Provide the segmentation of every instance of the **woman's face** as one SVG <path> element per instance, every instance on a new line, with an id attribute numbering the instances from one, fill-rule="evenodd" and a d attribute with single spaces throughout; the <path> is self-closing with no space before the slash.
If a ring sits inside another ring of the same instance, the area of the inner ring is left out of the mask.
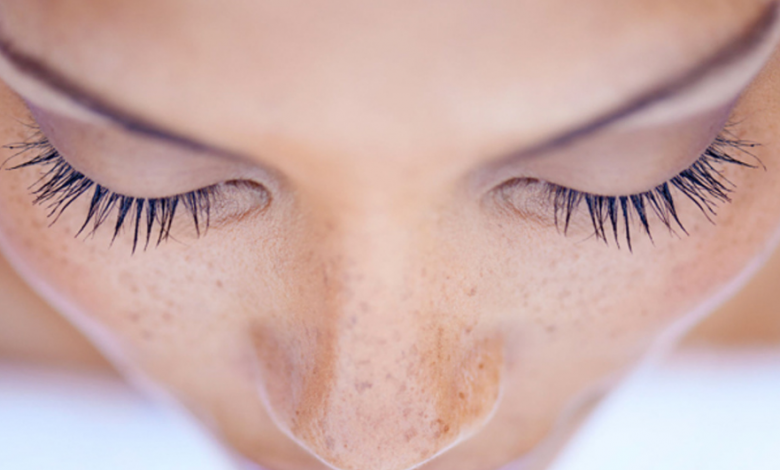
<path id="1" fill-rule="evenodd" d="M 780 55 L 772 57 L 778 31 L 774 3 L 766 0 L 607 0 L 359 2 L 136 0 L 0 0 L 0 76 L 3 80 L 2 143 L 37 142 L 36 126 L 58 152 L 37 145 L 7 162 L 6 169 L 46 154 L 51 158 L 0 174 L 0 237 L 5 252 L 34 286 L 90 336 L 129 374 L 163 386 L 250 460 L 273 469 L 402 470 L 423 463 L 428 470 L 488 470 L 527 454 L 668 333 L 702 315 L 767 248 L 780 221 L 780 155 L 778 145 Z M 732 156 L 757 168 L 727 161 Z M 19 151 L 5 148 L 3 160 Z"/>

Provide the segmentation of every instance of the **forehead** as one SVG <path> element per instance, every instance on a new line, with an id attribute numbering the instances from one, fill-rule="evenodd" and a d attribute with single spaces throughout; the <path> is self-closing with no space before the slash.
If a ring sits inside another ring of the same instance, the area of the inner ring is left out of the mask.
<path id="1" fill-rule="evenodd" d="M 446 145 L 471 153 L 491 151 L 535 140 L 599 111 L 687 67 L 691 61 L 714 50 L 735 34 L 769 2 L 758 0 L 437 0 L 418 2 L 390 0 L 314 2 L 310 1 L 104 0 L 0 0 L 1 26 L 22 48 L 47 60 L 67 76 L 123 107 L 182 132 L 205 137 L 213 143 L 244 153 L 266 138 L 336 151 L 347 141 L 364 150 L 381 149 L 396 153 L 426 151 Z"/>

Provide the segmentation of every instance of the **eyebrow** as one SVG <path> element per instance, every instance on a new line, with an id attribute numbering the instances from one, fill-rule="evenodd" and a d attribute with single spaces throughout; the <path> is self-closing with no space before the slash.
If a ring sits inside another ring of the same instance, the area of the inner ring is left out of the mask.
<path id="1" fill-rule="evenodd" d="M 714 71 L 735 61 L 748 52 L 761 45 L 778 20 L 778 0 L 770 3 L 757 20 L 750 24 L 739 36 L 686 72 L 628 101 L 622 105 L 558 135 L 522 150 L 519 155 L 527 155 L 541 153 L 570 143 L 592 134 L 614 123 L 682 92 L 697 84 Z M 227 151 L 164 128 L 114 104 L 95 93 L 90 91 L 44 62 L 20 49 L 0 32 L 0 54 L 23 74 L 40 82 L 84 108 L 130 131 L 197 150 L 218 154 L 234 156 L 232 152 Z"/>

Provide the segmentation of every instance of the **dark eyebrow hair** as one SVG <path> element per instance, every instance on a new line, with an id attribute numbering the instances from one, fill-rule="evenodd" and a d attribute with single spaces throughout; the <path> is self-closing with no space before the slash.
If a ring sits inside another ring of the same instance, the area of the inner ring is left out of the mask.
<path id="1" fill-rule="evenodd" d="M 521 155 L 540 153 L 567 144 L 593 133 L 654 104 L 670 97 L 696 84 L 714 70 L 732 62 L 761 43 L 778 20 L 778 1 L 774 0 L 762 13 L 740 36 L 685 73 L 650 90 L 621 106 L 548 140 L 534 145 L 521 151 Z M 231 152 L 220 149 L 149 122 L 91 92 L 37 58 L 26 53 L 17 47 L 0 32 L 0 54 L 26 75 L 34 78 L 83 107 L 130 131 L 198 150 L 229 156 L 236 156 Z"/>

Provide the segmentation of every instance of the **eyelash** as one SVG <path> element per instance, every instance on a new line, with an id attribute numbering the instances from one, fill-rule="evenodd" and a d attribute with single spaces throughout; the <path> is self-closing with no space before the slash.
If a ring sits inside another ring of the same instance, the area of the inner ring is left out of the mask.
<path id="1" fill-rule="evenodd" d="M 75 237 L 87 232 L 91 237 L 116 211 L 116 220 L 113 227 L 112 244 L 127 225 L 133 232 L 132 252 L 135 253 L 140 243 L 147 249 L 156 235 L 156 246 L 171 238 L 171 228 L 178 209 L 183 207 L 191 217 L 198 237 L 209 228 L 211 220 L 211 209 L 220 196 L 220 185 L 215 185 L 181 194 L 162 198 L 138 198 L 119 194 L 93 181 L 72 167 L 41 132 L 29 142 L 6 146 L 17 151 L 15 157 L 31 152 L 37 153 L 30 160 L 10 168 L 14 170 L 36 166 L 45 167 L 44 173 L 30 188 L 34 198 L 33 204 L 46 206 L 52 225 L 61 217 L 62 213 L 78 199 L 91 191 L 90 205 L 85 220 Z"/>
<path id="2" fill-rule="evenodd" d="M 133 235 L 132 251 L 134 254 L 142 241 L 145 251 L 153 240 L 156 225 L 156 246 L 170 238 L 173 220 L 182 206 L 191 217 L 198 237 L 209 229 L 212 206 L 219 200 L 221 185 L 215 185 L 181 194 L 162 198 L 139 198 L 122 195 L 96 183 L 73 168 L 40 131 L 30 142 L 6 146 L 17 151 L 15 157 L 34 151 L 35 157 L 8 169 L 13 170 L 37 166 L 46 168 L 42 176 L 30 188 L 36 205 L 45 205 L 53 225 L 70 205 L 92 190 L 89 209 L 77 237 L 89 229 L 88 235 L 93 235 L 109 218 L 113 212 L 117 212 L 112 239 L 112 244 L 126 226 L 130 224 Z M 748 150 L 759 145 L 732 137 L 727 127 L 693 165 L 670 180 L 647 192 L 622 196 L 605 196 L 584 192 L 550 183 L 544 183 L 553 210 L 555 225 L 567 235 L 574 214 L 585 204 L 597 239 L 608 244 L 611 237 L 620 248 L 621 224 L 629 251 L 633 250 L 631 228 L 632 221 L 637 220 L 643 232 L 652 240 L 649 215 L 654 214 L 672 234 L 676 227 L 688 234 L 678 215 L 673 189 L 677 190 L 696 205 L 711 222 L 718 204 L 731 202 L 730 195 L 734 186 L 715 165 L 731 164 L 747 168 L 758 168 L 730 155 L 733 150 L 759 160 Z"/>
<path id="3" fill-rule="evenodd" d="M 649 191 L 632 195 L 616 196 L 605 196 L 584 192 L 545 182 L 548 197 L 553 207 L 555 225 L 567 235 L 572 217 L 582 205 L 586 205 L 596 238 L 608 244 L 611 237 L 620 248 L 620 229 L 622 224 L 628 250 L 633 252 L 631 228 L 632 221 L 638 221 L 642 232 L 652 240 L 649 215 L 654 214 L 671 233 L 675 233 L 675 227 L 688 234 L 678 215 L 677 206 L 673 193 L 677 191 L 694 203 L 712 223 L 719 203 L 731 203 L 730 195 L 735 186 L 716 166 L 730 164 L 752 169 L 759 168 L 734 157 L 730 153 L 735 151 L 746 155 L 761 163 L 749 150 L 759 145 L 732 137 L 727 125 L 725 130 L 721 133 L 693 165 L 670 180 Z"/>

